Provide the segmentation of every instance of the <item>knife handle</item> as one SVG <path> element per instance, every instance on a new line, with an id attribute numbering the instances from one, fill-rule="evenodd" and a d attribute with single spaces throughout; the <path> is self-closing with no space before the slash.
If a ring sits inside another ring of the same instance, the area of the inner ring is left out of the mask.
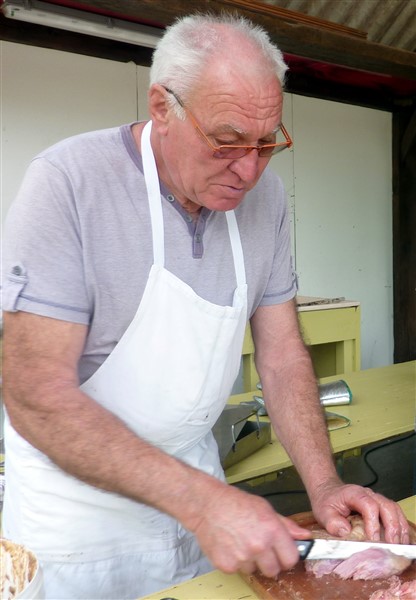
<path id="1" fill-rule="evenodd" d="M 300 559 L 304 560 L 306 559 L 314 544 L 314 539 L 308 539 L 306 540 L 294 540 L 298 550 L 300 557 Z"/>

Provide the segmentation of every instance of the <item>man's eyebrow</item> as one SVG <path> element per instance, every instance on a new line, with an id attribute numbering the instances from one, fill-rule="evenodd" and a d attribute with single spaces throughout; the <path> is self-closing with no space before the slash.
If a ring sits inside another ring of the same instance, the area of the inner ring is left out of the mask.
<path id="1" fill-rule="evenodd" d="M 248 132 L 238 127 L 228 123 L 224 123 L 218 125 L 214 133 L 234 133 L 239 135 L 243 137 L 248 135 Z M 271 132 L 263 137 L 267 137 L 267 135 L 272 135 L 276 134 L 280 131 L 281 127 L 281 123 L 279 123 Z"/>
<path id="2" fill-rule="evenodd" d="M 247 132 L 238 127 L 228 123 L 223 123 L 218 125 L 215 128 L 215 133 L 235 133 L 242 136 L 247 135 Z"/>

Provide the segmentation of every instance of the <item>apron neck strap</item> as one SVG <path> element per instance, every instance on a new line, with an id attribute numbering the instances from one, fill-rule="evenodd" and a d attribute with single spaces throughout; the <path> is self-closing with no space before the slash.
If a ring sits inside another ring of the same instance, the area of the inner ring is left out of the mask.
<path id="1" fill-rule="evenodd" d="M 163 217 L 159 179 L 154 155 L 151 147 L 150 136 L 153 121 L 149 121 L 145 126 L 142 132 L 141 143 L 141 149 L 144 173 L 145 181 L 148 197 L 151 220 L 153 248 L 153 257 L 155 265 L 163 267 L 165 254 L 164 243 L 164 236 Z"/>
<path id="2" fill-rule="evenodd" d="M 237 284 L 238 287 L 246 284 L 246 278 L 244 260 L 243 252 L 235 212 L 231 210 L 225 213 L 227 221 L 229 234 L 232 250 L 234 262 Z"/>

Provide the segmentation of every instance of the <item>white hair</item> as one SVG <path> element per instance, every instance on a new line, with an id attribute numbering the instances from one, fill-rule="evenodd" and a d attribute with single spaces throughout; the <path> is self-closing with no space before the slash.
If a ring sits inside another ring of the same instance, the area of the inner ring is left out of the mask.
<path id="1" fill-rule="evenodd" d="M 153 55 L 152 64 L 150 71 L 150 85 L 157 83 L 173 91 L 181 98 L 186 99 L 199 80 L 200 75 L 208 60 L 215 54 L 222 54 L 225 58 L 230 50 L 228 41 L 224 42 L 219 25 L 226 25 L 233 31 L 243 36 L 257 48 L 283 87 L 286 72 L 288 67 L 284 61 L 282 53 L 276 45 L 272 43 L 266 31 L 242 16 L 225 13 L 221 15 L 207 14 L 195 14 L 180 18 L 167 29 L 164 35 L 158 43 Z M 179 117 L 184 118 L 184 112 L 172 95 L 170 102 Z"/>

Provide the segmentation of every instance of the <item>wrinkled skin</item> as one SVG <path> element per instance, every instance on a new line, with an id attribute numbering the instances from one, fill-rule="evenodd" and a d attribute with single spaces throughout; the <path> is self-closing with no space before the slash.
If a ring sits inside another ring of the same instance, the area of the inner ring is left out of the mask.
<path id="1" fill-rule="evenodd" d="M 370 541 L 379 541 L 381 537 L 381 525 L 383 523 L 385 542 L 409 544 L 409 525 L 401 509 L 397 503 L 367 488 L 351 484 L 345 485 L 337 481 L 328 483 L 315 490 L 311 496 L 312 508 L 316 519 L 331 534 L 335 536 L 344 537 L 351 531 L 351 525 L 346 517 L 353 512 L 361 513 L 364 521 L 366 536 Z"/>
<path id="2" fill-rule="evenodd" d="M 249 574 L 258 569 L 267 576 L 274 577 L 281 571 L 292 568 L 299 560 L 298 551 L 292 539 L 308 539 L 311 533 L 299 526 L 291 520 L 275 512 L 270 503 L 260 497 L 243 492 L 228 485 L 222 492 L 214 495 L 198 525 L 194 530 L 203 550 L 216 568 L 228 573 L 239 571 Z"/>

